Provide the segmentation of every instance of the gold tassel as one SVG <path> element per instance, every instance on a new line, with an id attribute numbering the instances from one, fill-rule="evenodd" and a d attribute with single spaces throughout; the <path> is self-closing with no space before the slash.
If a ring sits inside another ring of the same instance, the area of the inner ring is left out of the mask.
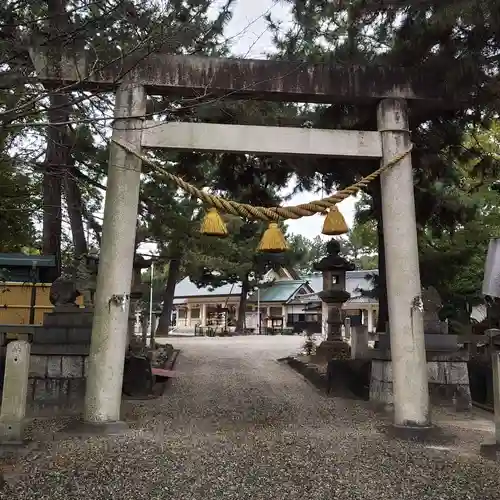
<path id="1" fill-rule="evenodd" d="M 276 253 L 283 252 L 288 250 L 288 246 L 284 236 L 277 223 L 272 221 L 264 233 L 258 246 L 257 251 L 264 252 L 271 252 Z"/>
<path id="2" fill-rule="evenodd" d="M 210 208 L 204 218 L 201 224 L 200 231 L 203 234 L 213 236 L 224 237 L 228 235 L 228 232 L 225 224 L 221 217 L 216 208 Z"/>
<path id="3" fill-rule="evenodd" d="M 348 228 L 345 220 L 342 214 L 338 209 L 336 205 L 335 205 L 330 208 L 324 221 L 323 229 L 321 234 L 333 236 L 340 235 L 344 234 L 348 232 Z"/>

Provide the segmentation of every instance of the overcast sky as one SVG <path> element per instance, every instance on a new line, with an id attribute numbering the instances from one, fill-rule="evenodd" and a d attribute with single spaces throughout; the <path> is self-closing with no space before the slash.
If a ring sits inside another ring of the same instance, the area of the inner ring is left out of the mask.
<path id="1" fill-rule="evenodd" d="M 267 54 L 274 51 L 271 36 L 267 28 L 267 24 L 264 18 L 270 12 L 273 19 L 282 21 L 284 29 L 290 20 L 289 7 L 286 2 L 278 0 L 238 0 L 233 10 L 233 17 L 226 29 L 225 33 L 232 46 L 232 53 L 241 57 L 257 59 L 265 59 Z M 302 235 L 311 239 L 321 233 L 323 218 L 320 214 L 315 216 L 288 222 L 290 232 Z M 350 227 L 353 221 L 355 198 L 351 196 L 338 205 Z M 287 204 L 294 205 L 307 202 L 317 198 L 317 194 L 305 192 L 294 196 Z M 218 5 L 222 4 L 224 0 L 219 0 Z M 286 192 L 291 192 L 293 185 Z"/>

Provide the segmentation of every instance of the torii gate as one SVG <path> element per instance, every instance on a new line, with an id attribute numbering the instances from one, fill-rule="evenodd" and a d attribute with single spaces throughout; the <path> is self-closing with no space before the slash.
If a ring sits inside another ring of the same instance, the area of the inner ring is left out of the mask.
<path id="1" fill-rule="evenodd" d="M 115 120 L 113 126 L 113 139 L 127 141 L 139 154 L 142 147 L 210 151 L 236 151 L 266 154 L 279 153 L 358 158 L 379 158 L 385 163 L 410 148 L 406 100 L 418 101 L 419 106 L 441 104 L 447 89 L 435 85 L 429 86 L 427 81 L 392 68 L 331 67 L 327 65 L 164 55 L 135 56 L 94 70 L 91 54 L 67 54 L 55 74 L 51 68 L 47 54 L 36 49 L 31 54 L 39 79 L 47 85 L 64 84 L 71 88 L 116 90 Z M 111 142 L 101 250 L 86 395 L 84 420 L 90 424 L 103 425 L 119 423 L 124 361 L 141 167 L 140 158 Z M 409 154 L 381 176 L 390 332 L 393 371 L 394 421 L 396 426 L 426 427 L 430 425 L 428 388 L 422 312 L 419 306 L 421 294 L 411 159 Z M 373 102 L 378 104 L 378 131 L 326 130 L 189 123 L 163 123 L 146 121 L 146 93 L 189 97 L 214 96 L 295 102 L 333 103 L 338 102 Z"/>

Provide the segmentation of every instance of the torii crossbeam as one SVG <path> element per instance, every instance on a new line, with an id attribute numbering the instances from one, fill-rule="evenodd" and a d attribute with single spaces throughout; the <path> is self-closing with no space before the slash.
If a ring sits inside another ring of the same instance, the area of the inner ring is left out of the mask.
<path id="1" fill-rule="evenodd" d="M 70 85 L 74 89 L 115 91 L 123 81 L 133 82 L 144 87 L 147 93 L 153 95 L 169 95 L 202 99 L 207 96 L 237 99 L 257 99 L 270 101 L 324 103 L 344 102 L 348 103 L 375 102 L 389 97 L 417 101 L 421 105 L 450 107 L 467 96 L 458 96 L 447 82 L 445 75 L 433 75 L 433 80 L 418 71 L 382 66 L 342 66 L 333 64 L 206 57 L 137 52 L 110 62 L 98 61 L 91 52 L 81 52 L 67 51 L 63 53 L 60 65 L 55 69 L 51 63 L 50 52 L 37 47 L 30 51 L 38 80 L 47 85 Z"/>

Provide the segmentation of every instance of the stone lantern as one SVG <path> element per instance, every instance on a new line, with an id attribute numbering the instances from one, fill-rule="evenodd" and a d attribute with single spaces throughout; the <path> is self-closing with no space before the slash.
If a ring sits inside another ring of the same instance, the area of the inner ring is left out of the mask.
<path id="1" fill-rule="evenodd" d="M 333 239 L 327 243 L 327 256 L 314 265 L 314 269 L 322 272 L 323 278 L 323 291 L 318 294 L 322 302 L 326 304 L 327 314 L 327 340 L 321 343 L 316 352 L 318 356 L 328 360 L 338 356 L 342 358 L 350 356 L 350 349 L 348 344 L 343 340 L 342 333 L 342 305 L 350 298 L 350 294 L 346 290 L 346 272 L 354 270 L 354 265 L 339 255 L 340 249 L 340 245 L 337 240 Z"/>
<path id="2" fill-rule="evenodd" d="M 128 324 L 128 338 L 129 342 L 132 340 L 134 335 L 135 317 L 138 302 L 142 298 L 144 291 L 142 280 L 142 270 L 151 267 L 151 261 L 144 259 L 141 255 L 136 255 L 133 264 L 133 270 L 131 286 L 130 301 Z"/>

